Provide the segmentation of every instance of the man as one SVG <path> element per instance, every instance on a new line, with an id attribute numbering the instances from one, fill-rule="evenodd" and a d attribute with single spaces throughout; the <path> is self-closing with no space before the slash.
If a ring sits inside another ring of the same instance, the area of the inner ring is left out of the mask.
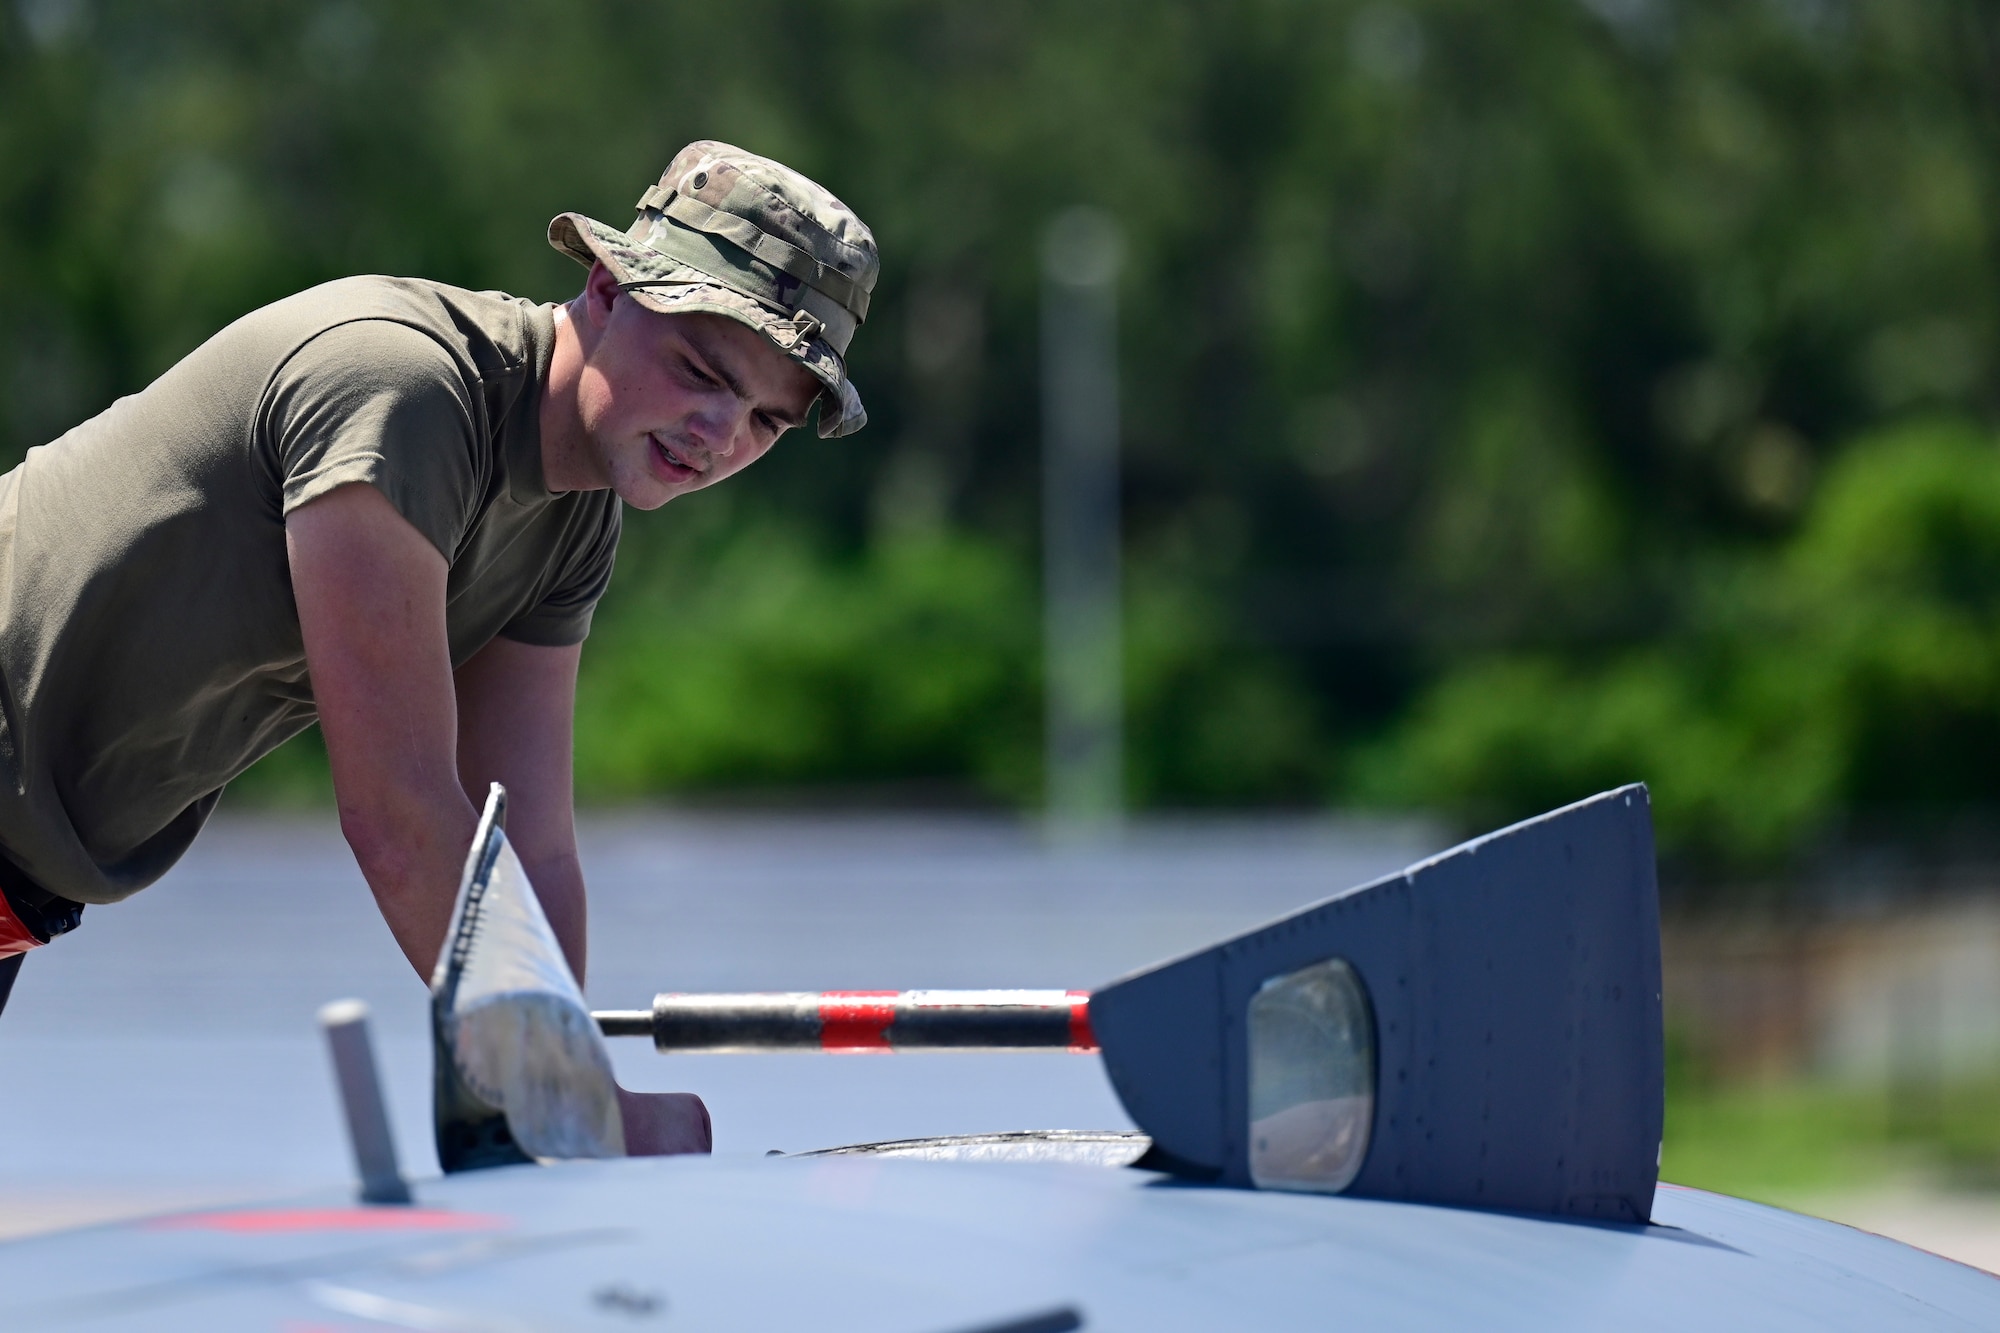
<path id="1" fill-rule="evenodd" d="M 561 308 L 407 279 L 353 278 L 318 287 L 243 317 L 142 391 L 38 450 L 0 480 L 0 1007 L 26 952 L 77 926 L 84 906 L 113 903 L 151 884 L 185 852 L 229 780 L 317 717 L 326 741 L 343 831 L 400 948 L 427 979 L 443 940 L 481 797 L 492 780 L 509 789 L 509 832 L 579 980 L 585 973 L 585 897 L 571 820 L 571 713 L 581 644 L 612 569 L 622 502 L 647 511 L 741 471 L 816 409 L 820 436 L 847 435 L 866 420 L 843 360 L 880 268 L 872 234 L 843 203 L 795 171 L 727 145 L 702 141 L 676 155 L 626 233 L 574 213 L 551 222 L 550 243 L 590 267 L 582 293 Z M 631 1152 L 706 1151 L 707 1111 L 690 1094 L 620 1094 Z"/>

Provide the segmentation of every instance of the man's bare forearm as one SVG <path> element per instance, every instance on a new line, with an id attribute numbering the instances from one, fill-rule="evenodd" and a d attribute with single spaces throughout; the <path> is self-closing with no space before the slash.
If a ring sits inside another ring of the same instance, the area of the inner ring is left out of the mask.
<path id="1" fill-rule="evenodd" d="M 454 755 L 457 723 L 444 610 L 448 569 L 444 556 L 371 485 L 350 483 L 299 507 L 285 520 L 294 596 L 344 832 L 397 942 L 421 976 L 428 978 L 447 930 L 461 868 L 477 820 L 460 782 Z"/>
<path id="2" fill-rule="evenodd" d="M 390 809 L 341 810 L 341 825 L 388 926 L 413 967 L 428 980 L 448 928 L 457 890 L 478 821 L 477 814 L 461 792 L 449 791 L 425 796 L 407 795 Z M 574 975 L 581 985 L 585 977 L 587 918 L 585 885 L 575 853 L 558 852 L 531 860 L 523 855 L 523 867 Z"/>
<path id="3" fill-rule="evenodd" d="M 570 850 L 539 857 L 531 861 L 523 854 L 524 868 L 579 986 L 586 980 L 587 899 L 583 876 L 577 856 Z"/>
<path id="4" fill-rule="evenodd" d="M 365 806 L 341 802 L 341 826 L 393 937 L 421 978 L 429 980 L 444 942 L 464 864 L 478 822 L 476 813 L 454 782 L 434 792 L 403 792 L 398 800 L 369 800 Z"/>
<path id="5" fill-rule="evenodd" d="M 579 646 L 536 647 L 501 637 L 490 642 L 454 673 L 458 717 L 457 762 L 463 788 L 474 801 L 483 801 L 490 782 L 502 782 L 509 794 L 509 836 L 579 983 L 585 978 L 586 930 L 585 887 L 577 856 L 571 792 L 571 730 Z"/>

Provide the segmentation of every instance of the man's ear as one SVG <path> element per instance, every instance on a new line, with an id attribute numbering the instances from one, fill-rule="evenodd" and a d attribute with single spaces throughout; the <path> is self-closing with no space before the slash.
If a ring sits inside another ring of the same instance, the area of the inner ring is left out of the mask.
<path id="1" fill-rule="evenodd" d="M 582 296 L 585 312 L 594 327 L 601 329 L 608 323 L 615 303 L 624 294 L 618 284 L 618 280 L 601 260 L 592 263 Z"/>

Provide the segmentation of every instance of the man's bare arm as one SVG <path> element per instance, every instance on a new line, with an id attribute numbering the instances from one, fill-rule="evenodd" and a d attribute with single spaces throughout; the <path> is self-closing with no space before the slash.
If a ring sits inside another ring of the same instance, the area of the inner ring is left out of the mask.
<path id="1" fill-rule="evenodd" d="M 457 763 L 465 792 L 473 801 L 483 801 L 490 782 L 501 782 L 509 792 L 508 833 L 579 984 L 586 977 L 586 909 L 584 883 L 576 851 L 573 811 L 572 741 L 575 686 L 581 646 L 542 647 L 497 637 L 456 671 L 455 683 L 458 714 Z"/>
<path id="2" fill-rule="evenodd" d="M 499 779 L 510 789 L 510 834 L 581 981 L 585 913 L 571 817 L 569 732 L 577 649 L 534 649 L 501 641 L 476 655 L 453 680 L 445 618 L 446 561 L 374 487 L 356 483 L 297 508 L 287 519 L 288 552 L 308 663 L 334 778 L 341 825 L 393 935 L 420 976 L 428 980 L 446 933 L 463 864 L 478 821 L 466 788 Z M 713 1139 L 705 1106 L 691 1095 L 618 1091 L 629 1153 L 707 1152 Z M 465 724 L 460 721 L 458 691 L 465 691 Z"/>
<path id="3" fill-rule="evenodd" d="M 346 485 L 295 510 L 285 521 L 292 580 L 317 708 L 330 759 L 341 826 L 393 935 L 419 976 L 428 980 L 448 927 L 458 881 L 478 819 L 458 773 L 456 707 L 445 620 L 446 560 L 372 485 Z"/>
<path id="4" fill-rule="evenodd" d="M 493 780 L 509 790 L 509 835 L 580 982 L 584 976 L 585 892 L 575 844 L 572 777 L 573 710 L 580 647 L 540 647 L 496 638 L 457 671 L 458 763 L 467 794 L 482 794 Z M 710 1121 L 701 1099 L 686 1093 L 636 1093 L 620 1088 L 619 1097 L 628 1153 L 642 1155 L 709 1151 L 713 1140 Z"/>

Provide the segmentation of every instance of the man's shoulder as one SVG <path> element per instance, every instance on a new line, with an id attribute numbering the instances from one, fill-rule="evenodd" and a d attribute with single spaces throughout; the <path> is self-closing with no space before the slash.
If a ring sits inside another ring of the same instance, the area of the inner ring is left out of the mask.
<path id="1" fill-rule="evenodd" d="M 533 366 L 549 317 L 544 306 L 497 291 L 475 291 L 425 279 L 363 274 L 323 283 L 273 303 L 238 321 L 243 333 L 273 335 L 296 346 L 337 328 L 359 325 L 401 326 L 421 333 L 483 377 Z"/>
<path id="2" fill-rule="evenodd" d="M 534 304 L 500 291 L 468 289 L 429 279 L 375 274 L 363 274 L 334 279 L 300 291 L 273 304 L 267 310 L 289 307 L 351 317 L 380 317 L 431 320 L 450 317 L 453 312 L 519 311 Z"/>

